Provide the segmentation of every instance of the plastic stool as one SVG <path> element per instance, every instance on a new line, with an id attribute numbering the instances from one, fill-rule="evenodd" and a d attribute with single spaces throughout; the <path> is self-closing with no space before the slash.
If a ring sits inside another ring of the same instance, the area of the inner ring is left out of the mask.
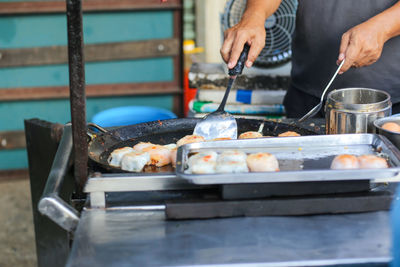
<path id="1" fill-rule="evenodd" d="M 122 107 L 112 108 L 100 112 L 94 115 L 91 121 L 96 124 L 103 127 L 123 126 L 135 124 L 152 121 L 170 119 L 178 117 L 175 114 L 168 110 L 160 108 L 145 106 L 124 106 Z"/>

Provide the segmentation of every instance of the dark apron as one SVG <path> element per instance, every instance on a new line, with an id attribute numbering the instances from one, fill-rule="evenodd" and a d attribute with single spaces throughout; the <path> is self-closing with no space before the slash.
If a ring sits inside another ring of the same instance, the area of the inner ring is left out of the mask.
<path id="1" fill-rule="evenodd" d="M 337 68 L 336 62 L 339 52 L 340 43 L 342 34 L 351 28 L 365 21 L 395 4 L 398 0 L 299 0 L 296 22 L 296 30 L 293 38 L 292 47 L 293 54 L 291 75 L 292 79 L 291 87 L 285 101 L 286 110 L 293 114 L 290 109 L 293 104 L 302 100 L 293 98 L 301 96 L 305 97 L 309 96 L 313 99 L 305 102 L 315 102 L 320 98 L 322 91 Z M 396 37 L 386 42 L 380 59 L 375 63 L 369 66 L 350 70 L 343 74 L 338 76 L 329 90 L 350 87 L 364 87 L 384 90 L 391 94 L 393 103 L 400 103 L 400 37 Z M 305 113 L 309 107 L 304 107 L 302 112 L 298 106 L 296 112 Z M 298 113 L 298 117 L 303 115 Z"/>

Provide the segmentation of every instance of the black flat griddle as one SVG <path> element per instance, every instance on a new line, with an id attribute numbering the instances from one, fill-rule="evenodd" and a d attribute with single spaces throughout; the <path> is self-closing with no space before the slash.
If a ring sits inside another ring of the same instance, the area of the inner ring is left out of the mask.
<path id="1" fill-rule="evenodd" d="M 181 137 L 192 134 L 196 123 L 201 119 L 193 118 L 184 118 L 182 119 L 175 119 L 143 123 L 129 126 L 121 127 L 111 131 L 97 135 L 89 144 L 89 158 L 92 164 L 104 171 L 115 172 L 123 172 L 120 168 L 116 168 L 111 166 L 107 163 L 107 159 L 112 151 L 118 148 L 129 146 L 133 146 L 140 142 L 149 142 L 162 145 L 176 143 Z M 317 133 L 308 129 L 296 126 L 295 124 L 290 124 L 274 121 L 267 121 L 251 119 L 237 119 L 238 129 L 238 134 L 248 131 L 258 131 L 261 125 L 264 121 L 263 135 L 268 136 L 276 136 L 281 133 L 288 131 L 294 131 L 302 135 L 316 135 Z M 146 166 L 144 172 L 152 173 L 157 172 L 172 172 L 174 169 L 169 165 L 164 167 L 159 168 L 152 166 Z"/>

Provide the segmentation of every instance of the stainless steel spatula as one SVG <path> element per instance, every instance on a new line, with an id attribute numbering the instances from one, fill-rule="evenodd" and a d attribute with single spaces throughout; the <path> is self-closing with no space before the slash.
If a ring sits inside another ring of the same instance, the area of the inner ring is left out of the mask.
<path id="1" fill-rule="evenodd" d="M 248 54 L 250 48 L 246 43 L 235 68 L 229 69 L 229 80 L 228 85 L 223 98 L 220 105 L 217 110 L 205 116 L 201 121 L 196 124 L 193 134 L 203 136 L 207 140 L 212 140 L 218 138 L 226 138 L 237 139 L 237 126 L 236 119 L 230 114 L 224 110 L 225 105 L 230 91 L 234 83 L 237 76 L 242 73 Z"/>

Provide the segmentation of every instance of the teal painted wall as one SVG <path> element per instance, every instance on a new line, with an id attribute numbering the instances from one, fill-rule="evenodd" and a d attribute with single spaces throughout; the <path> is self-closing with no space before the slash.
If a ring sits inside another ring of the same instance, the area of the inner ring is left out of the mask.
<path id="1" fill-rule="evenodd" d="M 168 38 L 173 37 L 172 13 L 167 11 L 145 11 L 147 12 L 105 13 L 90 13 L 84 15 L 84 43 L 101 43 L 140 40 Z M 58 45 L 67 45 L 66 16 L 58 14 L 56 15 L 6 16 L 0 17 L 0 45 L 1 49 L 11 48 L 32 47 Z M 100 62 L 86 64 L 86 84 L 164 81 L 169 81 L 173 79 L 173 63 L 171 58 L 161 58 L 156 59 L 132 60 L 112 62 Z M 68 85 L 68 65 L 51 65 L 49 66 L 19 67 L 4 69 L 0 69 L 0 88 L 26 87 L 33 86 L 47 86 Z"/>
<path id="2" fill-rule="evenodd" d="M 142 11 L 138 12 L 120 12 L 92 13 L 84 14 L 83 22 L 84 34 L 84 42 L 90 44 L 97 43 L 127 41 L 134 40 L 159 39 L 172 37 L 173 33 L 173 14 L 169 11 Z M 59 45 L 67 45 L 67 29 L 66 16 L 62 14 L 44 14 L 40 15 L 0 16 L 0 47 L 3 49 L 8 48 Z"/>
<path id="3" fill-rule="evenodd" d="M 136 12 L 89 13 L 84 15 L 84 42 L 89 44 L 154 39 L 172 38 L 173 34 L 173 15 L 171 11 L 142 11 Z M 62 14 L 42 14 L 38 15 L 0 16 L 0 45 L 2 49 L 46 46 L 67 44 L 66 16 Z M 86 84 L 95 84 L 166 81 L 173 80 L 174 67 L 172 58 L 156 58 L 154 59 L 125 60 L 110 62 L 95 62 L 86 64 Z M 61 100 L 26 101 L 12 102 L 0 102 L 0 130 L 23 130 L 23 120 L 35 117 L 53 122 L 65 123 L 70 121 L 70 114 L 69 99 Z M 68 65 L 51 65 L 0 69 L 0 89 L 19 87 L 52 86 L 59 86 L 68 85 Z M 171 95 L 149 96 L 136 96 L 97 98 L 90 98 L 87 102 L 87 115 L 88 121 L 95 114 L 105 109 L 119 106 L 132 105 L 153 106 L 171 110 L 173 105 L 173 99 Z M 0 151 L 0 169 L 27 168 L 26 150 L 15 150 L 13 151 Z M 13 2 L 11 1 L 0 0 L 0 2 Z"/>
<path id="4" fill-rule="evenodd" d="M 0 125 L 0 129 L 1 131 L 13 129 L 23 129 L 23 120 L 27 118 L 31 118 L 35 117 L 54 122 L 65 123 L 70 121 L 70 107 L 69 100 L 65 99 L 61 99 L 59 100 L 24 101 L 16 102 L 8 102 L 0 104 L 0 114 L 2 114 L 2 119 Z M 172 110 L 172 96 L 168 95 L 154 97 L 152 96 L 128 96 L 99 98 L 89 98 L 87 101 L 87 117 L 89 121 L 94 115 L 102 110 L 118 106 L 137 105 L 142 106 L 149 105 Z"/>
<path id="5" fill-rule="evenodd" d="M 173 62 L 171 58 L 159 58 L 157 59 L 129 60 L 114 62 L 100 62 L 86 63 L 85 70 L 86 80 L 86 84 L 121 83 L 136 82 L 169 81 L 173 80 Z M 0 89 L 18 87 L 43 86 L 57 86 L 68 85 L 69 78 L 68 65 L 48 65 L 46 66 L 40 66 L 0 69 Z"/>
<path id="6" fill-rule="evenodd" d="M 27 0 L 0 0 L 0 2 L 24 2 Z M 44 0 L 28 0 L 32 2 L 42 1 Z"/>

